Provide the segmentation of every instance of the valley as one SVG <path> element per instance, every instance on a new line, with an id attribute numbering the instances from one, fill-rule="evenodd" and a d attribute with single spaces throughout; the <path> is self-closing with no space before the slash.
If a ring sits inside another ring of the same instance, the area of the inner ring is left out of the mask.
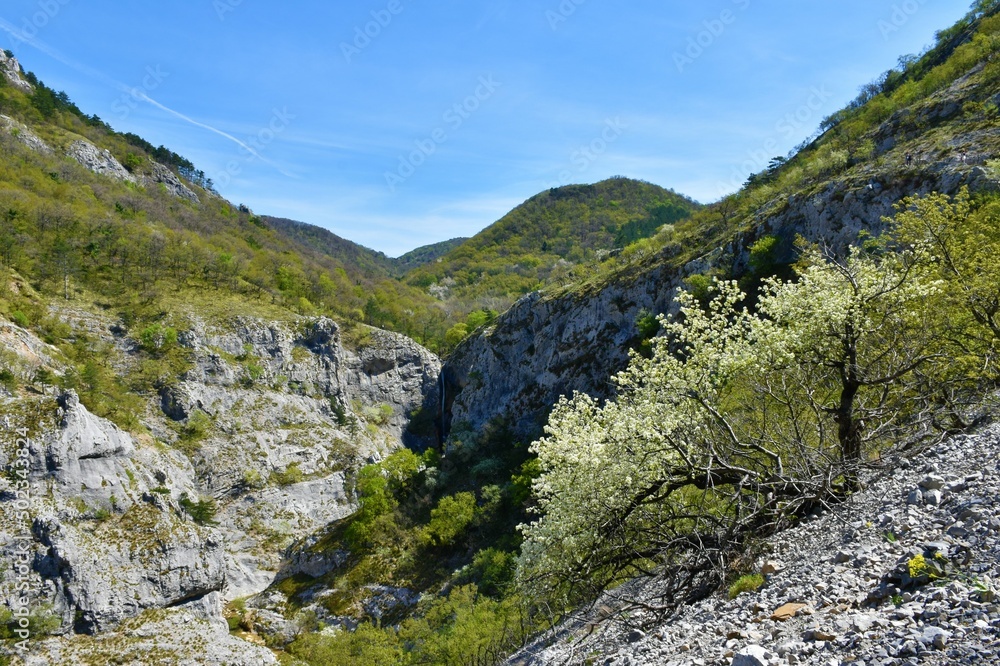
<path id="1" fill-rule="evenodd" d="M 622 176 L 541 191 L 472 237 L 446 240 L 392 258 L 305 222 L 269 216 L 225 199 L 189 159 L 114 128 L 45 85 L 7 51 L 0 56 L 0 513 L 0 664 L 598 664 L 819 664 L 972 663 L 997 653 L 995 517 L 985 511 L 996 485 L 983 473 L 995 453 L 1000 291 L 1000 6 L 979 2 L 957 25 L 940 31 L 934 44 L 861 89 L 858 99 L 823 120 L 816 135 L 717 202 L 704 204 L 659 185 Z M 946 543 L 951 558 L 931 573 L 910 564 Z M 841 529 L 846 541 L 798 553 L 796 538 L 817 543 Z M 792 619 L 763 619 L 784 603 L 801 603 Z"/>

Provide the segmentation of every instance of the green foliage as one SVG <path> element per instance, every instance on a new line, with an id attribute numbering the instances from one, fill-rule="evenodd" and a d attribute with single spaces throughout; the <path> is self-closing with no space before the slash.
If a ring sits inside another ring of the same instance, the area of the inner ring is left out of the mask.
<path id="1" fill-rule="evenodd" d="M 294 657 L 311 666 L 325 666 L 338 664 L 364 666 L 382 666 L 390 664 L 404 664 L 404 651 L 398 637 L 392 632 L 376 628 L 369 624 L 362 624 L 353 631 L 344 631 L 332 636 L 310 633 L 299 638 L 289 647 L 289 651 Z"/>
<path id="2" fill-rule="evenodd" d="M 200 410 L 195 410 L 189 417 L 187 421 L 181 429 L 180 437 L 183 442 L 193 444 L 199 442 L 208 436 L 213 424 L 211 418 L 204 412 Z"/>
<path id="3" fill-rule="evenodd" d="M 193 500 L 185 493 L 180 496 L 179 502 L 180 506 L 187 512 L 196 523 L 203 525 L 211 525 L 215 524 L 214 519 L 218 509 L 215 499 Z"/>
<path id="4" fill-rule="evenodd" d="M 476 581 L 480 592 L 485 595 L 497 599 L 501 599 L 505 597 L 513 581 L 516 568 L 516 554 L 491 547 L 480 551 L 475 554 L 463 577 Z"/>
<path id="5" fill-rule="evenodd" d="M 646 309 L 642 309 L 638 314 L 636 322 L 640 337 L 644 340 L 649 340 L 656 336 L 659 332 L 661 328 L 660 322 L 654 313 Z"/>
<path id="6" fill-rule="evenodd" d="M 398 629 L 378 629 L 367 624 L 361 625 L 356 632 L 339 632 L 333 635 L 310 634 L 300 638 L 288 648 L 292 655 L 310 665 L 348 664 L 369 665 L 395 664 L 399 665 L 438 664 L 443 666 L 496 663 L 522 645 L 533 628 L 526 615 L 523 602 L 515 598 L 498 601 L 480 595 L 475 585 L 456 588 L 447 596 L 432 600 L 418 617 L 405 620 Z"/>
<path id="7" fill-rule="evenodd" d="M 444 342 L 445 348 L 449 350 L 453 349 L 459 345 L 469 334 L 469 329 L 467 323 L 457 323 L 446 332 Z"/>
<path id="8" fill-rule="evenodd" d="M 11 321 L 18 326 L 25 329 L 29 327 L 30 323 L 27 317 L 23 312 L 19 310 L 15 310 L 10 317 Z"/>
<path id="9" fill-rule="evenodd" d="M 345 535 L 345 541 L 350 549 L 359 551 L 371 547 L 378 542 L 378 537 L 388 531 L 393 531 L 391 514 L 399 505 L 400 498 L 405 497 L 412 486 L 423 462 L 416 454 L 406 448 L 394 453 L 381 463 L 364 467 L 359 473 L 356 485 L 359 508 L 353 517 Z"/>
<path id="10" fill-rule="evenodd" d="M 288 486 L 300 483 L 305 480 L 305 475 L 301 470 L 298 462 L 289 465 L 282 471 L 275 470 L 270 476 L 271 481 L 280 486 Z"/>
<path id="11" fill-rule="evenodd" d="M 594 185 L 575 185 L 549 190 L 532 198 L 486 229 L 436 260 L 415 269 L 405 278 L 408 284 L 424 289 L 434 286 L 449 307 L 471 318 L 453 323 L 443 347 L 450 350 L 470 332 L 489 322 L 476 313 L 485 310 L 501 311 L 519 297 L 548 284 L 559 284 L 585 273 L 582 266 L 599 262 L 599 253 L 654 234 L 659 228 L 687 218 L 699 205 L 668 190 L 646 183 L 623 178 L 613 178 Z"/>
<path id="12" fill-rule="evenodd" d="M 495 310 L 481 309 L 469 313 L 466 320 L 466 326 L 469 331 L 474 331 L 493 322 L 499 314 Z"/>
<path id="13" fill-rule="evenodd" d="M 438 504 L 431 512 L 431 519 L 423 531 L 422 538 L 426 543 L 437 546 L 452 546 L 474 520 L 476 513 L 476 499 L 474 494 L 470 492 L 463 492 L 455 495 L 442 498 Z"/>
<path id="14" fill-rule="evenodd" d="M 138 339 L 140 347 L 149 354 L 160 356 L 170 351 L 177 345 L 178 337 L 178 333 L 175 328 L 168 327 L 164 327 L 159 324 L 153 324 L 143 329 L 138 335 Z"/>
<path id="15" fill-rule="evenodd" d="M 764 585 L 765 581 L 763 575 L 759 574 L 750 574 L 742 576 L 731 585 L 728 590 L 728 595 L 730 599 L 734 599 L 741 594 L 749 592 L 756 592 Z"/>
<path id="16" fill-rule="evenodd" d="M 760 520 L 773 524 L 791 515 L 809 497 L 822 497 L 838 491 L 831 479 L 843 479 L 843 490 L 854 488 L 856 467 L 889 445 L 925 432 L 925 419 L 940 409 L 931 404 L 934 391 L 923 383 L 941 360 L 934 351 L 936 300 L 941 288 L 933 275 L 934 259 L 920 247 L 873 255 L 856 249 L 842 263 L 807 249 L 796 281 L 766 280 L 754 313 L 742 304 L 745 296 L 733 282 L 716 282 L 717 293 L 706 311 L 689 293 L 678 294 L 679 317 L 662 321 L 667 335 L 655 338 L 652 358 L 634 357 L 629 369 L 615 378 L 620 398 L 601 405 L 585 394 L 561 401 L 550 417 L 546 436 L 533 444 L 544 473 L 534 484 L 543 517 L 524 527 L 526 539 L 519 561 L 519 579 L 528 594 L 553 597 L 557 604 L 585 599 L 648 566 L 647 560 L 679 562 L 693 553 L 662 546 L 716 538 L 719 530 L 738 533 Z"/>
<path id="17" fill-rule="evenodd" d="M 997 357 L 1000 350 L 1000 269 L 995 258 L 1000 250 L 1000 198 L 988 196 L 975 205 L 964 188 L 955 198 L 934 194 L 924 197 L 911 197 L 899 203 L 890 238 L 898 244 L 927 246 L 939 259 L 935 266 L 943 287 L 937 303 L 942 325 L 947 333 L 941 337 L 939 352 L 951 358 L 946 374 L 936 378 L 945 394 L 954 394 L 957 384 L 986 381 L 995 382 L 1000 376 Z"/>
<path id="18" fill-rule="evenodd" d="M 780 240 L 774 236 L 764 236 L 754 243 L 750 248 L 749 263 L 752 273 L 756 277 L 767 277 L 773 275 L 778 264 L 777 257 L 780 245 Z"/>

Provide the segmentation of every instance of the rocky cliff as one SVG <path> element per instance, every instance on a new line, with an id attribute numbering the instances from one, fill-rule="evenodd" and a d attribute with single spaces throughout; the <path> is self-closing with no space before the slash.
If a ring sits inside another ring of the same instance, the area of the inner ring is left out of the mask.
<path id="1" fill-rule="evenodd" d="M 0 75 L 5 76 L 10 83 L 24 92 L 31 93 L 33 89 L 30 83 L 23 78 L 21 66 L 16 58 L 8 56 L 5 51 L 0 51 Z"/>
<path id="2" fill-rule="evenodd" d="M 154 636 L 146 626 L 171 625 L 180 634 L 154 644 L 180 663 L 273 663 L 272 653 L 231 639 L 221 611 L 224 601 L 264 591 L 281 570 L 307 569 L 319 576 L 337 563 L 285 561 L 285 547 L 353 511 L 353 493 L 346 479 L 360 466 L 408 442 L 423 444 L 409 426 L 411 415 L 435 397 L 440 364 L 434 356 L 405 337 L 371 329 L 354 349 L 344 346 L 340 328 L 328 318 L 273 322 L 242 318 L 208 324 L 192 316 L 178 340 L 193 360 L 181 379 L 152 400 L 137 436 L 90 412 L 75 393 L 56 390 L 32 380 L 41 369 L 56 378 L 68 368 L 59 351 L 14 324 L 0 323 L 0 352 L 18 368 L 18 377 L 34 391 L 0 389 L 0 466 L 15 470 L 18 456 L 25 457 L 30 492 L 20 494 L 16 473 L 0 479 L 0 551 L 6 562 L 26 561 L 25 579 L 32 582 L 26 605 L 36 619 L 55 634 L 96 636 L 91 640 L 60 638 L 36 646 L 45 656 L 71 664 L 102 652 L 102 637 L 129 625 L 132 638 Z M 125 372 L 138 360 L 138 342 L 99 313 L 64 308 L 54 312 L 74 329 L 111 342 L 118 353 L 108 360 Z M 185 642 L 211 643 L 218 661 L 192 661 Z M 19 606 L 9 577 L 4 596 L 12 612 Z M 191 506 L 217 507 L 215 515 L 199 515 Z"/>
<path id="3" fill-rule="evenodd" d="M 975 191 L 998 188 L 998 174 L 985 165 L 1000 152 L 1000 128 L 993 124 L 955 122 L 967 101 L 1000 101 L 1000 94 L 976 83 L 979 66 L 948 88 L 913 107 L 897 112 L 873 133 L 873 157 L 830 179 L 766 201 L 727 243 L 678 268 L 671 262 L 679 248 L 669 246 L 623 276 L 606 280 L 602 287 L 533 293 L 519 301 L 491 326 L 462 344 L 450 357 L 443 371 L 445 390 L 444 410 L 446 427 L 462 422 L 476 426 L 497 418 L 512 418 L 522 432 L 537 433 L 557 398 L 578 391 L 605 398 L 613 390 L 608 378 L 627 366 L 629 349 L 638 341 L 637 317 L 642 309 L 657 313 L 670 312 L 677 287 L 691 274 L 712 272 L 739 276 L 747 271 L 752 245 L 764 235 L 779 238 L 777 261 L 793 261 L 796 236 L 841 252 L 864 231 L 878 233 L 897 202 L 907 196 L 932 192 L 955 194 L 964 185 Z"/>

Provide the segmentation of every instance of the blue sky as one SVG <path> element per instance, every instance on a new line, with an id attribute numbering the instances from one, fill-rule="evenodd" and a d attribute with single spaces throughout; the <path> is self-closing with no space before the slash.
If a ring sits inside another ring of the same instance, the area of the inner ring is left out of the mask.
<path id="1" fill-rule="evenodd" d="M 425 244 L 476 233 L 522 201 L 548 187 L 621 175 L 645 179 L 708 203 L 737 188 L 747 174 L 811 136 L 820 121 L 855 96 L 859 86 L 895 64 L 898 56 L 918 52 L 969 9 L 970 0 L 710 1 L 510 0 L 344 0 L 337 2 L 238 0 L 5 0 L 0 10 L 0 40 L 49 86 L 66 92 L 86 112 L 184 155 L 214 179 L 221 194 L 258 212 L 304 220 L 393 256 Z"/>

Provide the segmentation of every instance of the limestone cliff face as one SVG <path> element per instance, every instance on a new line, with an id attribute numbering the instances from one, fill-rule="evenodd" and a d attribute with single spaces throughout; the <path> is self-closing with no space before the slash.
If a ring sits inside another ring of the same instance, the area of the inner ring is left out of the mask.
<path id="1" fill-rule="evenodd" d="M 33 88 L 31 84 L 22 77 L 20 64 L 16 58 L 8 57 L 5 51 L 0 50 L 0 75 L 5 76 L 12 85 L 24 92 L 29 93 L 33 92 Z"/>
<path id="2" fill-rule="evenodd" d="M 71 144 L 68 150 L 68 155 L 90 171 L 116 180 L 135 183 L 136 179 L 112 154 L 109 150 L 99 148 L 88 141 L 80 139 Z"/>
<path id="3" fill-rule="evenodd" d="M 154 161 L 149 164 L 149 173 L 142 175 L 140 179 L 144 186 L 148 187 L 155 186 L 161 186 L 165 188 L 167 192 L 179 198 L 184 199 L 193 203 L 199 203 L 199 199 L 196 193 L 188 187 L 167 167 Z"/>
<path id="4" fill-rule="evenodd" d="M 954 195 L 965 184 L 974 190 L 998 187 L 986 169 L 979 165 L 986 157 L 974 153 L 974 137 L 956 137 L 956 149 L 941 155 L 920 155 L 908 166 L 903 155 L 889 154 L 889 165 L 830 181 L 820 189 L 769 202 L 751 222 L 751 231 L 739 234 L 727 244 L 676 270 L 664 255 L 651 258 L 640 272 L 592 291 L 552 295 L 534 293 L 520 300 L 490 327 L 458 347 L 443 369 L 445 423 L 450 426 L 462 422 L 477 426 L 496 418 L 511 418 L 521 432 L 537 434 L 553 404 L 577 390 L 602 399 L 612 393 L 611 376 L 627 366 L 629 349 L 639 339 L 635 322 L 641 309 L 669 314 L 676 291 L 684 277 L 716 268 L 727 274 L 743 274 L 748 267 L 751 246 L 764 235 L 778 236 L 785 261 L 793 259 L 794 240 L 798 235 L 842 253 L 863 229 L 877 233 L 883 226 L 882 217 L 893 214 L 893 205 L 903 197 L 935 191 Z"/>
<path id="5" fill-rule="evenodd" d="M 147 614 L 160 610 L 192 617 L 193 639 L 216 642 L 230 652 L 219 663 L 272 663 L 268 653 L 248 644 L 244 655 L 237 657 L 221 614 L 223 600 L 261 592 L 282 571 L 306 571 L 320 576 L 339 562 L 299 561 L 284 548 L 354 511 L 354 499 L 346 480 L 351 471 L 419 437 L 408 430 L 410 416 L 428 400 L 435 405 L 440 363 L 431 353 L 403 336 L 372 329 L 356 350 L 345 347 L 339 326 L 327 318 L 276 322 L 240 318 L 210 325 L 193 318 L 179 340 L 195 361 L 182 380 L 151 401 L 143 423 L 149 434 L 136 437 L 90 412 L 75 393 L 37 386 L 42 392 L 0 390 L 0 466 L 8 470 L 19 454 L 16 433 L 24 427 L 29 434 L 31 498 L 22 512 L 13 478 L 0 477 L 0 561 L 16 561 L 25 542 L 33 585 L 29 606 L 54 617 L 62 633 L 100 634 L 164 618 Z M 13 362 L 23 383 L 43 368 L 55 376 L 66 370 L 58 350 L 6 321 L 0 327 L 0 351 Z M 111 361 L 125 372 L 138 360 L 137 342 L 100 314 L 67 309 L 52 312 L 72 327 L 113 344 L 120 355 Z M 211 522 L 195 522 L 184 502 L 213 500 L 219 509 Z M 45 648 L 59 652 L 71 644 L 55 642 Z M 4 588 L 0 599 L 12 599 Z M 202 429 L 192 436 L 195 421 Z"/>

